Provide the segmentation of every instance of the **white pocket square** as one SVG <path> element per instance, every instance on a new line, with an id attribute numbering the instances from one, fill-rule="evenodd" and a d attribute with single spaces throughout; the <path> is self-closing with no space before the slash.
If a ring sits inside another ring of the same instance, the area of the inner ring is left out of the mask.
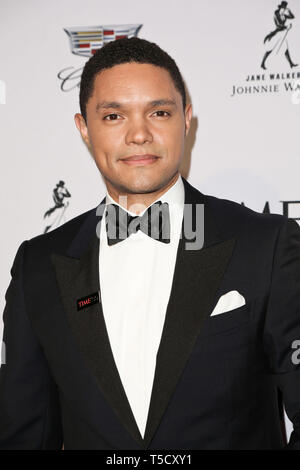
<path id="1" fill-rule="evenodd" d="M 245 298 L 238 291 L 234 290 L 232 290 L 221 296 L 218 301 L 215 307 L 210 316 L 216 315 L 232 310 L 241 306 L 245 304 Z"/>

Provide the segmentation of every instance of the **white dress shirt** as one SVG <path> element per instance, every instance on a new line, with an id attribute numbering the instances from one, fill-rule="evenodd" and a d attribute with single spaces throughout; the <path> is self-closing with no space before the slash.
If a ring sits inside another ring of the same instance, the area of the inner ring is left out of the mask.
<path id="1" fill-rule="evenodd" d="M 169 203 L 170 217 L 170 243 L 166 244 L 147 235 L 140 230 L 114 245 L 108 246 L 105 222 L 106 206 L 103 216 L 100 233 L 99 266 L 101 296 L 102 300 L 103 313 L 114 358 L 122 383 L 140 432 L 144 437 L 156 363 L 156 356 L 160 341 L 167 307 L 170 295 L 183 216 L 184 200 L 184 186 L 180 173 L 178 179 L 167 191 L 153 202 L 160 200 Z M 106 192 L 106 205 L 112 203 L 120 205 Z M 138 214 L 126 210 L 131 216 Z M 147 208 L 138 215 L 141 216 Z"/>

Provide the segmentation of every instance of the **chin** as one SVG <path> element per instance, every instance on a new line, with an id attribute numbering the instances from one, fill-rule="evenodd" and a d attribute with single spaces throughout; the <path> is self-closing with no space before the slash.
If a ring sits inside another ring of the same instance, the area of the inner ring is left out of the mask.
<path id="1" fill-rule="evenodd" d="M 129 193 L 137 193 L 135 194 L 142 193 L 149 193 L 155 191 L 160 186 L 158 182 L 154 180 L 147 179 L 147 181 L 138 181 L 136 180 L 131 182 L 127 181 L 125 183 L 123 186 L 127 191 Z"/>

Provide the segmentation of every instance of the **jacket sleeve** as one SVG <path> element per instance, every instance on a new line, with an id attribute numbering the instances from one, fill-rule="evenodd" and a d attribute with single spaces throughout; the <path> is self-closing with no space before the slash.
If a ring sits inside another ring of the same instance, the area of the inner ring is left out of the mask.
<path id="1" fill-rule="evenodd" d="M 289 441 L 283 450 L 300 450 L 300 227 L 295 220 L 285 217 L 279 231 L 273 261 L 271 287 L 264 328 L 264 338 L 271 372 L 277 385 L 282 392 L 283 402 L 287 416 L 294 426 Z"/>
<path id="2" fill-rule="evenodd" d="M 26 254 L 27 239 L 20 244 L 11 269 L 11 280 L 5 295 L 6 302 L 3 314 L 3 336 L 0 375 L 0 449 L 62 449 L 63 439 L 58 392 L 56 384 L 53 380 L 43 351 L 31 326 L 25 307 L 23 288 L 23 269 L 24 251 Z"/>

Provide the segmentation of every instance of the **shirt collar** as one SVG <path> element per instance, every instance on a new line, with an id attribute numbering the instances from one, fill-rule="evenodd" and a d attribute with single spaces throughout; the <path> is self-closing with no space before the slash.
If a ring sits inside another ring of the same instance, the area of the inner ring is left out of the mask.
<path id="1" fill-rule="evenodd" d="M 181 175 L 179 172 L 179 176 L 174 184 L 164 193 L 154 201 L 139 214 L 139 216 L 142 216 L 149 206 L 153 204 L 157 201 L 168 202 L 169 205 L 175 207 L 176 206 L 182 207 L 184 203 L 184 187 Z M 131 215 L 136 216 L 137 214 L 128 210 L 122 206 L 109 195 L 108 191 L 106 191 L 106 205 L 111 204 L 116 204 L 126 211 Z"/>

